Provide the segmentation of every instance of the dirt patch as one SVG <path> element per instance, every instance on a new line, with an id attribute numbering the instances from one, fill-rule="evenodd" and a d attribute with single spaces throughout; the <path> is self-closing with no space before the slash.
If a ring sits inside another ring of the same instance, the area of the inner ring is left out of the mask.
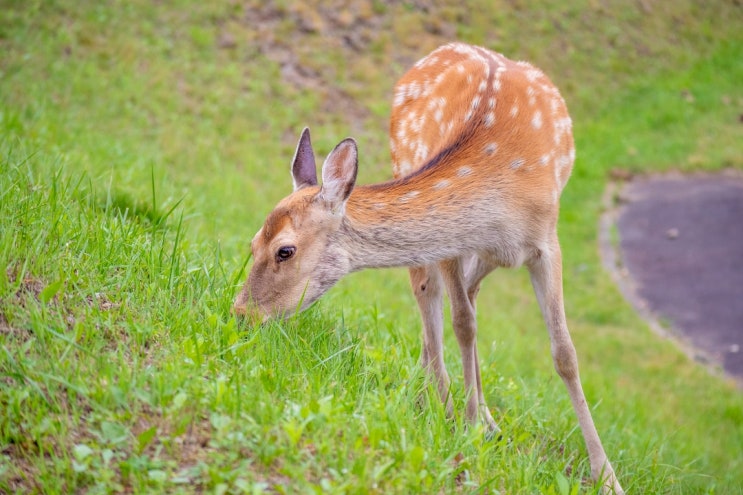
<path id="1" fill-rule="evenodd" d="M 18 301 L 22 301 L 27 295 L 37 300 L 47 284 L 43 280 L 27 275 L 26 275 L 20 283 L 15 295 L 15 299 Z M 18 267 L 8 267 L 6 270 L 6 276 L 10 284 L 16 284 L 18 277 Z"/>
<path id="2" fill-rule="evenodd" d="M 392 1 L 376 4 L 372 2 L 350 2 L 343 0 L 325 2 L 311 1 L 286 4 L 279 2 L 248 2 L 238 16 L 222 21 L 216 40 L 217 46 L 224 50 L 234 50 L 248 39 L 252 50 L 278 65 L 281 78 L 288 85 L 298 90 L 313 92 L 320 101 L 319 114 L 344 114 L 346 121 L 358 127 L 374 116 L 366 96 L 369 87 L 377 87 L 376 79 L 380 77 L 393 81 L 430 49 L 456 38 L 456 23 L 447 18 L 447 6 L 423 0 L 410 2 Z M 405 36 L 399 36 L 400 23 L 406 21 Z"/>
<path id="3" fill-rule="evenodd" d="M 635 178 L 623 183 L 614 183 L 608 193 L 607 202 L 612 203 L 602 225 L 602 249 L 604 261 L 625 295 L 659 333 L 676 338 L 687 352 L 697 360 L 719 366 L 743 385 L 743 174 L 735 171 L 721 174 L 684 176 L 680 174 Z M 610 237 L 613 227 L 618 232 L 618 242 L 612 244 Z"/>
<path id="4" fill-rule="evenodd" d="M 322 112 L 338 113 L 343 112 L 350 114 L 351 120 L 361 122 L 370 116 L 368 109 L 361 105 L 343 88 L 333 83 L 336 69 L 332 64 L 313 65 L 303 55 L 303 51 L 317 45 L 320 51 L 324 47 L 318 44 L 318 39 L 335 40 L 329 47 L 334 51 L 343 54 L 341 59 L 346 58 L 348 53 L 362 50 L 371 40 L 370 35 L 378 29 L 381 19 L 371 13 L 362 14 L 355 10 L 317 9 L 302 3 L 282 8 L 272 2 L 266 2 L 246 9 L 241 24 L 244 29 L 256 29 L 255 47 L 260 54 L 278 64 L 283 81 L 296 89 L 311 91 L 320 97 Z M 226 30 L 220 36 L 220 47 L 231 48 L 234 37 Z M 328 59 L 337 58 L 328 53 Z"/>

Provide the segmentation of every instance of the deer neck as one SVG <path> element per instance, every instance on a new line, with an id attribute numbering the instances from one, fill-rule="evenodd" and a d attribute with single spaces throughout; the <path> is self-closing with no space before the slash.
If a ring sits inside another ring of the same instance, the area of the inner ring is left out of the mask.
<path id="1" fill-rule="evenodd" d="M 461 234 L 476 223 L 466 217 L 468 208 L 465 203 L 458 201 L 451 181 L 441 178 L 423 176 L 413 180 L 402 180 L 369 186 L 356 186 L 346 205 L 346 216 L 338 234 L 338 242 L 347 254 L 350 264 L 350 271 L 373 268 L 423 265 L 461 254 L 464 243 L 469 236 Z"/>

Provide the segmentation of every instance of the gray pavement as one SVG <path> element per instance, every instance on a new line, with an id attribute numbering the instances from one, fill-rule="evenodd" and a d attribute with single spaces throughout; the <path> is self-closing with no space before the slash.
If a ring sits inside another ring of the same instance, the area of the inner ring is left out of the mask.
<path id="1" fill-rule="evenodd" d="M 618 267 L 624 280 L 623 293 L 643 312 L 662 324 L 673 335 L 679 336 L 684 345 L 692 347 L 692 354 L 713 361 L 739 382 L 743 384 L 743 177 L 738 172 L 711 176 L 672 176 L 636 178 L 627 182 L 618 192 L 619 208 L 613 212 L 619 237 L 619 249 L 613 264 Z"/>

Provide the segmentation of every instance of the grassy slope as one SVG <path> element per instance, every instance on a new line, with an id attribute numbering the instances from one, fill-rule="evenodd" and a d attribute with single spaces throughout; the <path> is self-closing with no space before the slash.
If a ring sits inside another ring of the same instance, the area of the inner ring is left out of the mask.
<path id="1" fill-rule="evenodd" d="M 728 2 L 651 3 L 595 2 L 536 8 L 527 2 L 451 4 L 424 10 L 411 4 L 349 3 L 317 13 L 304 2 L 195 4 L 189 3 L 5 2 L 0 12 L 0 230 L 0 340 L 0 449 L 0 491 L 166 490 L 370 492 L 389 493 L 471 491 L 483 486 L 515 493 L 590 491 L 584 450 L 566 394 L 551 368 L 547 339 L 524 272 L 502 272 L 488 280 L 481 295 L 480 342 L 487 396 L 511 442 L 484 442 L 480 432 L 446 422 L 438 406 L 419 408 L 418 323 L 402 270 L 360 273 L 339 284 L 319 307 L 289 323 L 258 332 L 237 327 L 227 308 L 243 273 L 246 243 L 272 204 L 289 190 L 287 167 L 298 129 L 309 123 L 319 155 L 351 132 L 360 140 L 362 182 L 388 177 L 385 122 L 391 85 L 410 63 L 443 41 L 457 37 L 536 62 L 561 86 L 574 116 L 579 159 L 564 198 L 560 229 L 564 245 L 568 314 L 598 428 L 625 487 L 636 493 L 737 493 L 743 485 L 743 399 L 735 388 L 688 361 L 671 343 L 658 341 L 623 301 L 601 269 L 596 250 L 596 226 L 608 171 L 615 166 L 631 170 L 743 168 L 739 118 L 743 104 L 742 11 Z M 458 391 L 462 387 L 453 340 L 449 335 L 447 360 Z"/>

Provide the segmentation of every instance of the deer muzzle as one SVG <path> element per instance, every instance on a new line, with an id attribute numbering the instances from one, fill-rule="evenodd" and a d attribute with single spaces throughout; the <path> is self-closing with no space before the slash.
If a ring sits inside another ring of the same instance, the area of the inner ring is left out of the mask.
<path id="1" fill-rule="evenodd" d="M 251 299 L 248 284 L 245 285 L 234 301 L 232 309 L 232 313 L 238 317 L 238 319 L 245 321 L 250 325 L 255 325 L 263 322 L 268 319 L 268 315 L 263 314 L 258 305 Z"/>

